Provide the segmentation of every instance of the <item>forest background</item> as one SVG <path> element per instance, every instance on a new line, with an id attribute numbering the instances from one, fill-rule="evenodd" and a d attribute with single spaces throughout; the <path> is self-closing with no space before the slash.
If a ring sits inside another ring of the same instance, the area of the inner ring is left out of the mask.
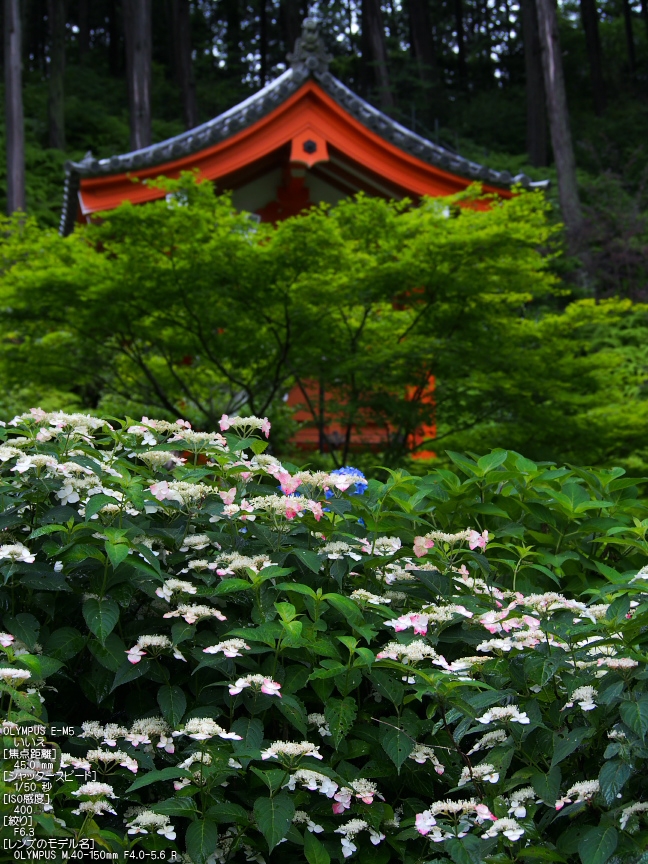
<path id="1" fill-rule="evenodd" d="M 349 87 L 416 132 L 483 164 L 553 181 L 548 194 L 554 224 L 561 218 L 543 75 L 536 0 L 477 0 L 303 3 L 287 0 L 244 3 L 239 0 L 66 0 L 4 0 L 4 80 L 11 80 L 11 23 L 20 15 L 21 95 L 25 120 L 24 156 L 26 184 L 24 209 L 35 221 L 21 250 L 40 248 L 59 223 L 65 160 L 82 158 L 89 149 L 100 158 L 165 139 L 213 117 L 241 101 L 282 72 L 306 14 L 315 16 L 332 59 L 331 71 Z M 523 241 L 540 249 L 554 288 L 521 298 L 514 310 L 490 297 L 479 339 L 472 319 L 456 337 L 475 345 L 459 398 L 451 369 L 439 392 L 437 451 L 446 446 L 483 452 L 491 446 L 515 447 L 533 458 L 569 459 L 586 464 L 620 464 L 638 474 L 648 468 L 648 347 L 645 302 L 648 298 L 648 112 L 648 8 L 645 0 L 582 1 L 558 6 L 559 39 L 577 172 L 579 217 L 569 234 L 533 230 Z M 141 410 L 80 380 L 62 388 L 60 381 L 38 382 L 39 357 L 33 328 L 51 329 L 43 307 L 52 281 L 41 283 L 40 301 L 9 305 L 14 248 L 10 242 L 4 253 L 5 285 L 0 318 L 4 391 L 0 401 L 3 416 L 28 407 L 37 398 L 93 410 Z M 290 439 L 291 423 L 279 403 L 271 407 L 280 445 Z M 513 350 L 535 339 L 540 349 L 521 366 Z M 492 363 L 510 334 L 512 346 L 505 365 Z M 494 236 L 491 253 L 501 259 L 510 253 Z M 407 455 L 400 445 L 384 461 L 402 461 Z M 146 406 L 157 416 L 170 413 L 153 400 Z M 3 133 L 2 148 L 15 151 L 16 142 Z M 502 291 L 522 295 L 520 286 L 502 284 Z M 532 340 L 518 324 L 538 326 Z M 466 291 L 477 274 L 466 271 L 463 284 Z M 137 65 L 150 54 L 150 70 Z M 2 178 L 1 188 L 12 187 L 11 177 Z M 151 83 L 138 93 L 137 80 Z M 455 407 L 444 414 L 443 400 Z"/>

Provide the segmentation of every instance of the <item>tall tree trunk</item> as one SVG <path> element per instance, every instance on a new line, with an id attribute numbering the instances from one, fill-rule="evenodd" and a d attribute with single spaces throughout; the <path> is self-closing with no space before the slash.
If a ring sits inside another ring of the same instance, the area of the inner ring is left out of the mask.
<path id="1" fill-rule="evenodd" d="M 627 47 L 630 76 L 634 82 L 636 75 L 636 58 L 632 20 L 632 12 L 629 0 L 622 0 L 623 13 Z"/>
<path id="2" fill-rule="evenodd" d="M 599 21 L 596 0 L 580 0 L 581 18 L 585 34 L 593 96 L 594 112 L 599 116 L 604 113 L 606 106 L 606 98 L 603 74 L 603 61 L 599 33 Z"/>
<path id="3" fill-rule="evenodd" d="M 362 16 L 362 30 L 363 40 L 374 75 L 381 107 L 386 110 L 392 109 L 395 105 L 394 97 L 390 82 L 388 67 L 385 35 L 380 0 L 362 0 L 361 12 Z"/>
<path id="4" fill-rule="evenodd" d="M 5 83 L 6 124 L 7 178 L 7 210 L 9 215 L 18 210 L 26 210 L 25 188 L 24 120 L 22 94 L 22 67 L 20 7 L 19 0 L 4 0 L 4 61 Z"/>
<path id="5" fill-rule="evenodd" d="M 467 89 L 467 80 L 468 80 L 466 59 L 465 40 L 464 18 L 463 11 L 463 0 L 454 0 L 454 11 L 456 36 L 458 52 L 457 56 L 458 64 L 458 81 L 460 89 Z"/>
<path id="6" fill-rule="evenodd" d="M 417 64 L 420 80 L 430 91 L 433 103 L 438 97 L 438 92 L 440 81 L 439 71 L 427 0 L 409 0 L 408 7 L 410 22 L 411 44 L 415 60 Z"/>
<path id="7" fill-rule="evenodd" d="M 526 78 L 527 136 L 527 150 L 531 164 L 537 167 L 548 165 L 548 147 L 546 99 L 542 63 L 542 58 L 535 0 L 521 0 L 521 12 Z"/>
<path id="8" fill-rule="evenodd" d="M 89 0 L 79 0 L 78 11 L 78 25 L 79 29 L 78 38 L 78 51 L 80 64 L 84 62 L 90 49 L 90 33 Z"/>
<path id="9" fill-rule="evenodd" d="M 66 0 L 47 0 L 47 6 L 50 42 L 48 109 L 49 147 L 65 151 L 64 89 L 65 81 L 65 54 L 66 16 Z"/>
<path id="10" fill-rule="evenodd" d="M 267 65 L 268 44 L 267 25 L 267 0 L 259 0 L 260 4 L 260 69 L 261 87 L 265 86 L 268 72 Z"/>
<path id="11" fill-rule="evenodd" d="M 172 13 L 175 53 L 175 63 L 182 96 L 183 116 L 186 129 L 193 129 L 197 124 L 196 90 L 192 59 L 190 4 L 189 0 L 173 0 Z"/>
<path id="12" fill-rule="evenodd" d="M 130 113 L 130 130 L 131 148 L 135 150 L 149 146 L 152 140 L 151 121 L 151 61 L 152 55 L 151 22 L 151 0 L 124 0 L 124 27 L 126 43 L 126 58 Z"/>
<path id="13" fill-rule="evenodd" d="M 571 250 L 576 250 L 577 236 L 583 220 L 577 184 L 575 160 L 570 128 L 559 39 L 557 13 L 555 0 L 536 0 L 546 95 L 552 145 L 558 178 L 558 190 L 562 216 L 566 227 Z"/>

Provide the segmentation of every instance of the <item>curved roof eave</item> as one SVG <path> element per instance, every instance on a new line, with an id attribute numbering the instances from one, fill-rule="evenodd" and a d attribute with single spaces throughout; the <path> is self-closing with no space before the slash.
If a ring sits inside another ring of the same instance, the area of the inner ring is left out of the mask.
<path id="1" fill-rule="evenodd" d="M 293 65 L 272 82 L 242 102 L 206 123 L 166 140 L 142 149 L 100 160 L 88 153 L 81 162 L 66 162 L 63 208 L 59 231 L 65 236 L 73 230 L 80 204 L 79 195 L 81 179 L 85 177 L 97 177 L 143 169 L 196 153 L 228 138 L 264 117 L 281 104 L 312 76 L 327 94 L 354 118 L 393 145 L 426 163 L 474 181 L 481 181 L 503 187 L 519 184 L 527 188 L 547 188 L 549 181 L 532 182 L 525 174 L 513 176 L 507 171 L 497 171 L 467 159 L 413 132 L 375 108 L 348 88 L 328 71 L 328 63 L 311 64 L 293 61 Z"/>

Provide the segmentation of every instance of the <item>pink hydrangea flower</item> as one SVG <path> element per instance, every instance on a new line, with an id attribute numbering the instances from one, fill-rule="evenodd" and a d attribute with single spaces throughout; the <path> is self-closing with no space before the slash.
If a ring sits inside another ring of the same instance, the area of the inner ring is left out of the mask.
<path id="1" fill-rule="evenodd" d="M 427 615 L 415 613 L 410 613 L 385 622 L 385 626 L 393 627 L 396 633 L 407 629 L 412 626 L 415 634 L 424 635 L 427 633 L 427 626 L 430 618 Z"/>
<path id="2" fill-rule="evenodd" d="M 224 504 L 231 505 L 234 501 L 235 496 L 237 491 L 236 487 L 232 487 L 227 491 L 220 491 L 218 493 Z"/>
<path id="3" fill-rule="evenodd" d="M 261 687 L 261 692 L 271 696 L 274 695 L 281 696 L 280 692 L 281 686 L 280 684 L 271 680 L 266 678 L 263 683 Z"/>
<path id="4" fill-rule="evenodd" d="M 468 544 L 470 549 L 473 550 L 476 548 L 485 549 L 489 539 L 488 531 L 484 530 L 481 535 L 476 530 L 471 530 L 468 539 Z"/>
<path id="5" fill-rule="evenodd" d="M 301 484 L 301 479 L 297 477 L 294 477 L 287 473 L 281 475 L 280 487 L 282 492 L 287 495 L 294 494 Z"/>
<path id="6" fill-rule="evenodd" d="M 156 484 L 152 484 L 149 488 L 151 493 L 157 500 L 161 501 L 168 497 L 171 491 L 169 488 L 167 481 L 162 481 Z"/>
<path id="7" fill-rule="evenodd" d="M 478 804 L 474 807 L 477 814 L 476 821 L 479 823 L 487 819 L 493 821 L 497 821 L 497 818 L 494 814 L 493 815 L 485 804 Z"/>
<path id="8" fill-rule="evenodd" d="M 343 813 L 345 809 L 349 809 L 351 805 L 352 794 L 352 790 L 347 787 L 343 787 L 333 796 L 335 803 L 333 803 L 332 808 L 333 812 L 337 814 Z"/>
<path id="9" fill-rule="evenodd" d="M 146 655 L 147 652 L 143 651 L 137 644 L 127 651 L 127 658 L 132 664 L 136 664 L 140 662 L 141 658 Z"/>
<path id="10" fill-rule="evenodd" d="M 413 550 L 417 557 L 421 557 L 426 554 L 428 549 L 434 547 L 434 541 L 426 538 L 422 536 L 419 536 L 414 539 Z"/>
<path id="11" fill-rule="evenodd" d="M 416 829 L 420 834 L 425 835 L 437 824 L 433 815 L 429 811 L 425 811 L 416 815 Z"/>

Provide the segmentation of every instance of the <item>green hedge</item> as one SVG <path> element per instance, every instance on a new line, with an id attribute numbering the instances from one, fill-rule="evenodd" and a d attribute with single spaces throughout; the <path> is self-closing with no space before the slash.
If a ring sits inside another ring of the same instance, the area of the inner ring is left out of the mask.
<path id="1" fill-rule="evenodd" d="M 49 808 L 34 804 L 34 843 L 89 840 L 128 861 L 139 855 L 191 862 L 278 861 L 323 864 L 351 857 L 361 862 L 569 862 L 644 861 L 648 695 L 646 691 L 647 547 L 648 509 L 638 498 L 637 482 L 618 469 L 598 471 L 536 463 L 500 449 L 478 459 L 451 453 L 455 470 L 437 470 L 422 478 L 394 472 L 384 484 L 349 469 L 329 473 L 301 471 L 265 454 L 268 423 L 256 418 L 222 418 L 221 433 L 195 433 L 184 422 L 109 420 L 34 411 L 9 423 L 0 442 L 2 658 L 0 672 L 6 749 L 12 747 L 14 727 L 44 723 L 56 749 Z M 14 753 L 3 785 L 4 802 L 27 780 L 48 791 Z M 4 803 L 5 835 L 22 850 L 16 806 Z"/>

